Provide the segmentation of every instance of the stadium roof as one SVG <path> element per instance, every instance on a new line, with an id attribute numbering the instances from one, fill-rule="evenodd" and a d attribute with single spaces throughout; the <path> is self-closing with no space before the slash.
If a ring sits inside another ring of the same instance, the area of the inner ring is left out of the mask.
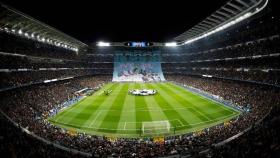
<path id="1" fill-rule="evenodd" d="M 268 2 L 268 0 L 230 0 L 229 2 L 224 5 L 208 17 L 190 29 L 185 32 L 174 38 L 175 40 L 176 41 L 182 44 L 187 44 L 217 32 L 222 30 L 251 16 L 257 13 L 263 9 L 264 9 Z"/>
<path id="2" fill-rule="evenodd" d="M 38 37 L 39 41 L 51 42 L 57 45 L 64 45 L 79 49 L 87 45 L 83 42 L 96 44 L 99 40 L 104 41 L 132 41 L 130 40 L 157 42 L 155 45 L 167 45 L 177 43 L 176 45 L 185 44 L 204 37 L 216 31 L 220 31 L 238 20 L 243 20 L 262 10 L 266 5 L 268 0 L 216 0 L 203 2 L 208 8 L 200 8 L 202 2 L 198 1 L 191 1 L 187 6 L 180 2 L 164 3 L 160 5 L 157 3 L 150 3 L 142 1 L 136 5 L 130 4 L 124 5 L 126 2 L 121 3 L 117 2 L 115 3 L 106 1 L 100 4 L 95 1 L 92 5 L 89 3 L 78 3 L 74 1 L 72 3 L 60 2 L 64 5 L 59 5 L 58 2 L 51 2 L 25 1 L 7 0 L 7 4 L 11 5 L 24 12 L 28 13 L 31 17 L 5 5 L 1 5 L 0 20 L 0 29 L 6 28 L 8 31 L 21 32 L 23 37 L 25 33 L 28 38 L 33 38 Z M 190 8 L 194 8 L 200 9 L 195 11 Z M 157 43 L 167 41 L 171 43 Z M 176 37 L 180 32 L 185 32 Z M 112 3 L 111 7 L 106 4 Z M 48 25 L 39 21 L 47 22 Z M 55 28 L 59 28 L 62 32 Z"/>
<path id="3" fill-rule="evenodd" d="M 32 39 L 62 47 L 70 49 L 76 51 L 82 47 L 87 46 L 87 45 L 80 41 L 54 28 L 29 16 L 8 6 L 1 4 L 0 9 L 1 10 L 0 15 L 0 28 L 5 29 L 5 31 L 21 35 Z"/>

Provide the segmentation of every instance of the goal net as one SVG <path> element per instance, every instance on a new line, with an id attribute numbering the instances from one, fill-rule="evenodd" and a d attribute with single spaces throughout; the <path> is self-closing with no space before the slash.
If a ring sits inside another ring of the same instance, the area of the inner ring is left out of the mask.
<path id="1" fill-rule="evenodd" d="M 169 121 L 152 121 L 148 122 L 142 122 L 142 134 L 147 135 L 164 134 L 165 134 L 169 133 L 170 129 L 170 125 Z"/>

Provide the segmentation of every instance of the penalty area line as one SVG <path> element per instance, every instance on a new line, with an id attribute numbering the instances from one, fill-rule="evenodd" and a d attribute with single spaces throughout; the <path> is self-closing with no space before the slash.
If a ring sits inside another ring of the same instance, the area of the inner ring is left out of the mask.
<path id="1" fill-rule="evenodd" d="M 180 119 L 177 119 L 178 121 L 181 125 L 182 126 L 186 125 L 185 124 L 184 125 Z"/>
<path id="2" fill-rule="evenodd" d="M 101 112 L 100 110 L 96 116 L 95 116 L 94 120 L 90 123 L 90 127 L 94 124 L 101 113 Z"/>

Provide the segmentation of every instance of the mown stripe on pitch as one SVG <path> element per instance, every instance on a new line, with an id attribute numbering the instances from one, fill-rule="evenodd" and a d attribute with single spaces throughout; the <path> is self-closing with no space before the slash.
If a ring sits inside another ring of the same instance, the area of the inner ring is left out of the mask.
<path id="1" fill-rule="evenodd" d="M 67 109 L 62 112 L 63 113 L 58 113 L 55 117 L 55 121 L 58 122 L 64 122 L 62 121 L 70 122 L 75 119 L 75 117 L 79 115 L 79 111 L 80 112 L 85 108 L 90 107 L 90 106 L 94 100 L 95 102 L 100 98 L 94 95 L 94 94 L 99 92 L 101 90 L 97 90 L 92 96 L 88 96 L 88 97 L 79 102 L 72 106 L 75 106 L 75 108 Z M 114 85 L 110 84 L 108 84 L 103 87 L 104 88 L 108 89 L 106 88 L 114 87 Z M 75 111 L 75 114 L 74 114 L 70 112 Z"/>
<path id="2" fill-rule="evenodd" d="M 71 115 L 64 116 L 65 118 L 64 122 L 70 124 L 80 124 L 78 125 L 83 126 L 84 123 L 88 121 L 88 119 L 92 116 L 102 103 L 106 100 L 105 96 L 88 96 L 90 97 L 94 97 L 95 99 L 89 101 L 79 105 L 80 108 L 78 109 L 76 109 L 76 113 L 73 115 L 69 114 Z M 105 88 L 106 89 L 114 89 L 118 86 L 116 83 Z M 92 113 L 90 114 L 84 114 L 84 111 L 92 111 Z M 84 120 L 83 123 L 80 119 L 82 119 Z M 96 92 L 96 93 L 100 91 L 100 90 Z M 79 119 L 75 119 L 77 118 L 81 118 Z M 60 121 L 58 122 L 62 122 L 64 121 Z M 101 90 L 103 90 L 102 88 Z"/>
<path id="3" fill-rule="evenodd" d="M 160 87 L 167 91 L 169 91 L 181 104 L 185 105 L 187 103 L 188 105 L 192 105 L 190 109 L 188 110 L 196 114 L 200 118 L 204 120 L 202 121 L 212 120 L 216 118 L 217 117 L 208 114 L 204 109 L 205 107 L 202 108 L 200 107 L 196 104 L 188 100 L 189 97 L 194 97 L 192 93 L 192 95 L 189 95 L 189 91 L 183 90 L 185 89 L 179 89 L 181 88 L 172 85 L 166 84 L 160 84 Z M 212 106 L 211 107 L 212 109 Z"/>
<path id="4" fill-rule="evenodd" d="M 144 97 L 147 104 L 148 104 L 148 108 L 153 121 L 164 121 L 169 120 L 163 111 L 163 110 L 158 103 L 157 103 L 155 98 L 154 95 L 152 96 L 148 96 Z M 148 89 L 152 88 L 146 83 L 144 83 L 143 86 L 143 88 Z M 154 111 L 155 109 L 156 111 L 156 112 Z"/>
<path id="5" fill-rule="evenodd" d="M 193 104 L 196 108 L 202 112 L 208 117 L 212 119 L 214 119 L 220 116 L 224 116 L 232 113 L 232 111 L 229 112 L 229 111 L 222 108 L 218 106 L 218 103 L 212 104 L 212 102 L 210 101 L 208 101 L 208 104 L 202 103 L 207 106 L 202 108 L 195 104 Z M 175 93 L 175 91 L 179 91 L 181 93 L 177 93 L 178 96 L 183 96 L 183 94 L 187 94 L 191 93 L 192 95 L 192 97 L 198 97 L 197 95 L 193 94 L 189 91 L 188 91 L 185 89 L 176 85 L 168 84 L 169 85 L 165 85 L 168 89 L 168 87 L 174 91 Z M 217 111 L 221 111 L 221 110 L 225 113 L 222 115 L 214 115 L 211 113 L 208 112 L 210 111 L 205 109 L 209 109 L 207 108 L 216 109 Z M 185 98 L 183 99 L 187 101 L 189 101 L 185 99 Z M 205 100 L 201 98 L 199 98 L 202 100 Z"/>
<path id="6" fill-rule="evenodd" d="M 130 112 L 135 110 L 134 98 L 135 99 L 133 95 L 129 95 L 129 93 L 126 97 L 121 113 L 121 115 L 118 126 L 118 130 L 117 133 L 126 134 L 136 134 L 137 131 L 129 130 L 131 129 L 135 129 L 135 124 L 130 123 L 136 121 L 135 114 L 134 112 Z M 128 90 L 129 89 L 134 89 L 135 84 L 130 82 Z"/>
<path id="7" fill-rule="evenodd" d="M 209 116 L 211 117 L 206 116 L 202 114 L 201 113 L 201 109 L 199 108 L 195 105 L 191 103 L 191 102 L 177 94 L 175 92 L 172 88 L 173 87 L 166 87 L 166 85 L 164 84 L 158 84 L 158 88 L 159 87 L 163 90 L 169 93 L 169 95 L 170 95 L 174 98 L 175 98 L 177 102 L 179 102 L 182 106 L 187 107 L 187 105 L 191 106 L 192 108 L 189 108 L 188 110 L 193 113 L 203 121 L 207 121 L 212 119 L 213 117 Z M 193 107 L 194 109 L 192 109 Z"/>
<path id="8" fill-rule="evenodd" d="M 112 93 L 108 96 L 104 94 L 100 94 L 99 98 L 100 97 L 104 98 L 103 99 L 101 103 L 96 103 L 94 102 L 93 106 L 99 107 L 97 109 L 93 110 L 93 112 L 92 114 L 84 124 L 83 122 L 83 126 L 87 126 L 91 128 L 94 128 L 94 130 L 98 130 L 98 129 L 102 122 L 101 122 L 104 118 L 105 115 L 107 111 L 110 107 L 112 102 L 114 101 L 118 94 L 118 92 L 123 86 L 120 84 L 116 84 L 117 86 L 116 88 L 112 89 Z"/>
<path id="9" fill-rule="evenodd" d="M 162 88 L 162 87 L 159 82 L 158 84 L 158 88 L 160 93 L 164 93 L 166 98 L 172 99 L 173 104 L 178 105 L 187 109 L 188 112 L 191 113 L 192 116 L 198 119 L 200 120 L 198 121 L 203 121 L 201 122 L 207 121 L 210 119 L 206 118 L 199 113 L 198 112 L 198 111 L 191 109 L 193 108 L 192 105 L 187 106 L 185 101 L 184 101 L 180 98 L 176 97 L 170 90 Z"/>
<path id="10" fill-rule="evenodd" d="M 150 115 L 150 111 L 149 113 L 148 108 L 144 98 L 146 96 L 134 96 L 135 98 L 135 109 L 141 108 L 142 109 L 147 109 L 147 111 L 138 111 L 136 110 L 135 112 L 136 122 L 139 122 L 152 121 L 152 119 Z M 141 122 L 141 124 L 137 123 L 135 123 L 136 125 L 136 129 L 139 129 L 139 134 L 141 134 L 142 124 Z M 141 85 L 137 83 L 136 82 L 135 87 L 136 89 L 140 89 L 141 87 Z"/>
<path id="11" fill-rule="evenodd" d="M 205 103 L 207 103 L 207 105 L 215 105 L 210 107 L 213 109 L 217 109 L 226 111 L 231 112 L 232 112 L 232 109 L 229 108 L 224 106 L 223 104 L 219 103 L 217 103 L 211 100 L 212 99 L 207 99 L 198 94 L 197 94 L 186 89 L 185 88 L 178 85 L 171 83 L 169 83 L 167 84 L 179 90 L 181 90 L 181 91 L 190 95 L 194 98 L 198 100 L 203 100 L 200 102 Z"/>
<path id="12" fill-rule="evenodd" d="M 171 120 L 175 119 L 174 118 L 175 115 L 185 126 L 186 127 L 191 128 L 192 126 L 180 115 L 181 114 L 177 112 L 172 105 L 170 105 L 166 99 L 161 95 L 163 94 L 157 93 L 158 94 L 154 95 L 156 101 L 159 106 L 163 109 L 172 109 L 170 110 L 163 110 L 163 111 L 168 119 Z M 148 87 L 153 89 L 157 90 L 160 88 L 157 88 L 158 84 L 149 84 Z M 174 127 L 176 126 L 173 122 L 173 124 L 171 123 Z"/>
<path id="13" fill-rule="evenodd" d="M 85 107 L 85 105 L 83 105 L 80 107 L 82 108 L 77 111 L 78 114 L 73 117 L 74 118 L 73 122 L 75 122 L 76 118 L 75 120 L 76 116 L 78 118 L 83 118 L 85 120 L 84 123 L 88 121 L 90 119 L 97 109 L 99 109 L 102 104 L 107 98 L 107 97 L 103 95 L 100 95 L 96 96 L 92 96 L 95 97 L 94 100 L 88 100 L 88 104 L 87 102 Z M 109 89 L 113 89 L 112 90 L 117 88 L 119 86 L 116 84 L 113 85 L 105 89 L 105 90 Z M 84 115 L 83 113 L 87 112 L 90 111 L 93 113 L 88 113 Z M 103 88 L 102 90 L 104 90 Z"/>
<path id="14" fill-rule="evenodd" d="M 126 83 L 124 83 L 124 84 L 114 101 L 113 101 L 111 106 L 107 113 L 102 121 L 102 124 L 98 127 L 101 128 L 97 131 L 103 132 L 116 133 L 117 131 L 118 126 L 121 115 L 121 114 L 125 99 L 126 98 L 129 85 Z"/>
<path id="15" fill-rule="evenodd" d="M 227 115 L 231 115 L 232 114 L 234 110 L 230 109 L 231 108 L 226 107 L 220 103 L 216 103 L 216 102 L 210 100 L 203 97 L 198 94 L 192 92 L 184 88 L 177 85 L 175 85 L 171 83 L 168 84 L 173 87 L 178 89 L 179 91 L 188 93 L 189 94 L 194 98 L 201 101 L 202 104 L 205 105 L 202 110 L 209 115 L 219 117 Z"/>

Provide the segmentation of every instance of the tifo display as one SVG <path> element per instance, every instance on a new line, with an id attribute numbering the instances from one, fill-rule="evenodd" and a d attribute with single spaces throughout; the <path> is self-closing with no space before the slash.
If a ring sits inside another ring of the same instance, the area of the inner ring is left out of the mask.
<path id="1" fill-rule="evenodd" d="M 160 60 L 161 62 L 160 51 L 153 51 L 149 52 L 141 51 L 123 51 L 121 52 L 117 51 L 114 55 L 114 64 L 113 81 L 116 82 L 131 81 L 146 82 L 165 81 L 162 71 L 161 65 Z"/>
<path id="2" fill-rule="evenodd" d="M 152 89 L 136 89 L 134 90 L 129 90 L 129 92 L 130 94 L 144 96 L 153 95 L 157 93 L 157 91 Z"/>

